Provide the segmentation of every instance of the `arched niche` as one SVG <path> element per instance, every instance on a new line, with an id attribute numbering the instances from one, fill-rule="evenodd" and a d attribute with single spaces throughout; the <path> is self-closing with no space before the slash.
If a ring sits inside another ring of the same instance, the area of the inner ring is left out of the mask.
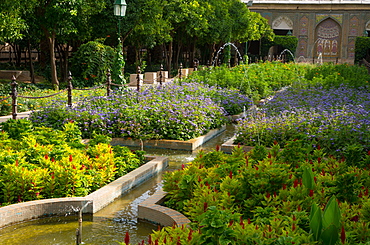
<path id="1" fill-rule="evenodd" d="M 324 58 L 339 57 L 340 53 L 341 37 L 341 27 L 339 23 L 334 19 L 329 17 L 317 24 L 315 31 L 315 52 L 316 56 L 321 56 Z"/>
<path id="2" fill-rule="evenodd" d="M 290 34 L 292 33 L 293 29 L 293 22 L 289 17 L 285 16 L 279 16 L 279 17 L 275 19 L 272 23 L 272 29 L 273 29 L 275 34 L 280 35 L 287 35 L 290 30 Z"/>

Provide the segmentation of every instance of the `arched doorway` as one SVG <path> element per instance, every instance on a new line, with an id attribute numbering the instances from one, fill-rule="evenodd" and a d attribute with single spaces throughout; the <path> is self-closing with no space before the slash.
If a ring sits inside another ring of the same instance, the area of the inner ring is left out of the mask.
<path id="1" fill-rule="evenodd" d="M 317 25 L 316 30 L 315 53 L 317 57 L 328 58 L 336 58 L 340 56 L 340 52 L 341 28 L 337 22 L 331 18 L 328 18 L 321 22 Z"/>
<path id="2" fill-rule="evenodd" d="M 274 20 L 271 25 L 275 35 L 287 36 L 288 35 L 293 35 L 293 22 L 289 17 L 285 16 L 280 16 Z M 284 48 L 282 46 L 276 45 L 271 47 L 270 48 L 268 54 L 268 59 L 273 59 L 273 57 L 277 58 L 280 55 Z"/>

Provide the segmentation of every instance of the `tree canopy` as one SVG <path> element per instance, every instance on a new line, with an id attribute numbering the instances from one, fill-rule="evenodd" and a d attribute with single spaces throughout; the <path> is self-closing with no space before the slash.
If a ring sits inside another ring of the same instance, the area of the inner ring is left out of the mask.
<path id="1" fill-rule="evenodd" d="M 136 60 L 141 59 L 139 51 L 144 48 L 148 50 L 160 46 L 163 54 L 160 58 L 165 60 L 169 70 L 178 63 L 180 54 L 187 49 L 193 59 L 200 45 L 220 46 L 227 42 L 240 43 L 263 38 L 271 39 L 273 34 L 266 20 L 259 13 L 250 12 L 245 4 L 238 0 L 127 0 L 127 12 L 125 17 L 117 17 L 113 15 L 113 0 L 30 0 L 25 2 L 18 0 L 3 0 L 0 4 L 0 42 L 15 42 L 21 39 L 30 41 L 32 46 L 42 49 L 42 45 L 36 43 L 46 41 L 48 49 L 51 72 L 51 82 L 57 88 L 59 84 L 57 65 L 62 65 L 62 60 L 57 64 L 54 53 L 56 46 L 76 51 L 80 45 L 89 41 L 103 38 L 108 45 L 117 46 L 117 33 L 121 33 L 121 40 L 125 47 L 132 47 L 136 54 Z M 68 65 L 68 55 L 64 59 L 65 66 Z M 121 24 L 119 30 L 118 24 L 119 20 Z"/>

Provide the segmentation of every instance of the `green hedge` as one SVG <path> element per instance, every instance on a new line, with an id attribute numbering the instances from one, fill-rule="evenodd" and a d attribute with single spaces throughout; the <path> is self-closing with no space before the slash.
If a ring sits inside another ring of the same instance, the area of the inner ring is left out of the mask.
<path id="1" fill-rule="evenodd" d="M 366 58 L 369 54 L 370 44 L 370 37 L 357 37 L 355 43 L 355 63 L 359 63 L 362 59 Z"/>

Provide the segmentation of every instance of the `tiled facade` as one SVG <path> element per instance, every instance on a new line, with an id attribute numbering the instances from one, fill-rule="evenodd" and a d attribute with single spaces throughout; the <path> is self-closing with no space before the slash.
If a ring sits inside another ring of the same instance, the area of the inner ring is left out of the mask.
<path id="1" fill-rule="evenodd" d="M 259 13 L 267 19 L 274 31 L 281 30 L 289 31 L 298 38 L 298 46 L 295 52 L 295 57 L 300 57 L 306 60 L 311 61 L 321 56 L 324 61 L 353 63 L 354 59 L 355 40 L 357 36 L 368 36 L 370 32 L 370 0 L 334 0 L 330 1 L 314 0 L 309 1 L 295 0 L 287 0 L 283 1 L 275 0 L 256 0 L 250 1 L 244 0 L 243 2 L 248 3 L 250 10 Z"/>

